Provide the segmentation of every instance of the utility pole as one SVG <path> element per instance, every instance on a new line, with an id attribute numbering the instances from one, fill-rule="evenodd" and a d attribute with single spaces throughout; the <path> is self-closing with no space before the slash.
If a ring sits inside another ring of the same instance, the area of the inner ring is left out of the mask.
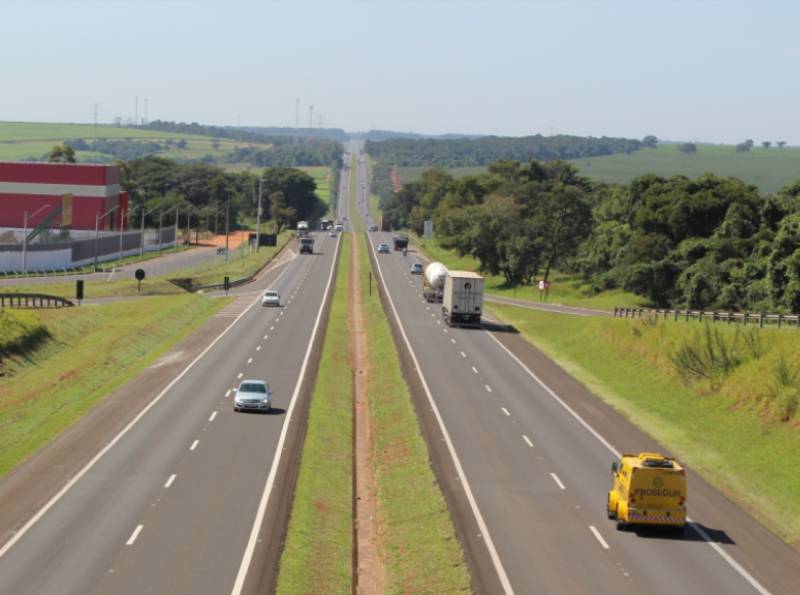
<path id="1" fill-rule="evenodd" d="M 135 126 L 139 126 L 138 113 L 138 96 L 139 95 L 135 96 L 135 115 L 134 120 Z"/>
<path id="2" fill-rule="evenodd" d="M 94 103 L 93 106 L 93 113 L 94 135 L 94 139 L 97 140 L 97 127 L 98 123 L 99 105 L 98 103 Z"/>
<path id="3" fill-rule="evenodd" d="M 162 229 L 163 211 L 159 211 L 159 217 L 158 238 L 159 254 L 161 254 L 162 250 Z"/>
<path id="4" fill-rule="evenodd" d="M 226 213 L 225 228 L 226 240 L 225 249 L 226 247 L 225 254 L 225 260 L 227 264 L 229 257 L 229 227 L 230 205 L 230 197 L 227 201 Z"/>
<path id="5" fill-rule="evenodd" d="M 175 232 L 174 235 L 174 245 L 177 250 L 178 245 L 178 241 L 179 221 L 179 209 L 177 206 L 176 209 Z"/>
<path id="6" fill-rule="evenodd" d="M 294 144 L 298 144 L 299 140 L 298 138 L 299 118 L 299 112 L 300 98 L 298 97 L 295 104 L 295 126 L 293 142 Z"/>
<path id="7" fill-rule="evenodd" d="M 27 231 L 28 213 L 26 209 L 24 212 L 24 229 L 23 240 L 22 263 L 22 269 L 23 273 L 27 276 Z"/>
<path id="8" fill-rule="evenodd" d="M 120 210 L 120 222 L 119 245 L 119 260 L 121 261 L 123 257 L 123 245 L 124 223 L 125 211 Z"/>
<path id="9" fill-rule="evenodd" d="M 143 258 L 144 250 L 144 237 L 145 211 L 144 204 L 142 204 L 141 228 L 140 254 L 140 258 Z"/>
<path id="10" fill-rule="evenodd" d="M 313 105 L 309 105 L 309 129 L 313 128 L 313 110 L 314 106 Z"/>
<path id="11" fill-rule="evenodd" d="M 262 210 L 262 199 L 263 179 L 259 179 L 258 201 L 257 212 L 256 235 L 256 252 L 258 252 L 260 245 L 260 221 Z"/>
<path id="12" fill-rule="evenodd" d="M 145 101 L 144 108 L 144 124 L 148 124 L 148 99 L 146 96 L 144 100 Z"/>

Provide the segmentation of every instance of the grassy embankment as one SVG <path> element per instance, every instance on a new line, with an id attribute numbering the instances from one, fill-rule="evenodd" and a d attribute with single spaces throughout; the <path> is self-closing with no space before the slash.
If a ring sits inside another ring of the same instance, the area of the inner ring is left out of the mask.
<path id="1" fill-rule="evenodd" d="M 370 368 L 368 396 L 373 439 L 373 466 L 377 487 L 380 542 L 380 553 L 386 573 L 386 593 L 470 593 L 470 578 L 447 506 L 430 465 L 427 446 L 421 434 L 418 420 L 402 371 L 391 331 L 377 291 L 369 295 L 369 275 L 368 246 L 365 237 L 360 233 L 360 253 L 361 297 L 364 310 Z"/>
<path id="2" fill-rule="evenodd" d="M 121 127 L 106 125 L 47 123 L 15 122 L 0 122 L 0 160 L 18 160 L 30 158 L 39 159 L 50 151 L 53 145 L 67 140 L 80 138 L 89 141 L 96 139 L 107 139 L 163 142 L 169 140 L 187 140 L 186 147 L 181 148 L 174 145 L 158 153 L 160 156 L 180 160 L 195 160 L 207 156 L 218 158 L 225 157 L 236 148 L 257 145 L 266 148 L 270 145 L 255 143 L 247 143 L 226 139 L 215 139 L 205 136 Z M 78 162 L 106 161 L 110 159 L 110 155 L 89 151 L 75 151 Z"/>
<path id="3" fill-rule="evenodd" d="M 368 196 L 368 200 L 367 205 L 369 214 L 376 225 L 380 225 L 382 217 L 382 212 L 380 208 L 379 196 L 371 192 Z M 367 155 L 367 159 L 366 161 L 368 170 L 367 179 L 371 181 L 373 161 L 372 158 Z"/>
<path id="4" fill-rule="evenodd" d="M 547 303 L 610 310 L 616 306 L 623 307 L 640 307 L 646 305 L 646 299 L 619 289 L 605 291 L 598 294 L 592 294 L 590 288 L 574 277 L 563 273 L 553 272 L 550 277 L 551 285 Z M 469 256 L 460 257 L 455 251 L 442 248 L 435 239 L 423 240 L 414 234 L 411 234 L 426 256 L 433 260 L 440 261 L 451 270 L 478 270 L 478 260 Z M 540 298 L 538 288 L 532 285 L 508 288 L 502 275 L 486 276 L 486 292 L 495 295 L 538 302 Z"/>
<path id="5" fill-rule="evenodd" d="M 184 290 L 170 282 L 169 278 L 192 278 L 196 285 L 222 283 L 225 276 L 230 276 L 234 280 L 252 275 L 268 263 L 292 237 L 292 230 L 285 230 L 278 236 L 277 247 L 262 247 L 258 253 L 253 252 L 248 255 L 245 251 L 231 250 L 229 262 L 225 263 L 224 256 L 217 256 L 203 265 L 179 270 L 162 277 L 153 277 L 144 279 L 139 292 L 137 280 L 85 280 L 84 298 L 166 295 L 183 294 Z M 61 296 L 73 300 L 75 293 L 75 282 L 40 285 L 26 284 L 22 282 L 18 285 L 3 287 L 4 292 L 26 293 L 30 292 Z"/>
<path id="6" fill-rule="evenodd" d="M 739 329 L 718 324 L 711 327 L 711 335 L 706 337 L 703 325 L 668 321 L 650 322 L 572 317 L 492 304 L 491 310 L 506 322 L 513 325 L 575 377 L 728 494 L 743 504 L 758 518 L 793 545 L 800 546 L 800 477 L 795 466 L 800 446 L 800 416 L 797 409 L 800 396 L 800 361 L 794 329 Z M 670 357 L 689 348 L 698 358 L 689 358 L 709 376 L 689 378 L 687 383 Z M 616 448 L 626 451 L 633 447 L 615 443 Z"/>
<path id="7" fill-rule="evenodd" d="M 277 589 L 278 594 L 311 593 L 351 593 L 353 584 L 352 568 L 353 540 L 353 377 L 348 352 L 348 266 L 350 254 L 349 233 L 341 238 L 342 245 L 329 321 L 325 336 L 321 359 L 310 407 L 307 430 L 284 551 L 281 558 Z"/>
<path id="8" fill-rule="evenodd" d="M 0 477 L 80 418 L 93 406 L 124 383 L 133 378 L 170 348 L 226 304 L 228 300 L 215 300 L 193 295 L 142 300 L 135 303 L 136 315 L 130 316 L 131 302 L 72 309 L 33 311 L 0 310 Z"/>

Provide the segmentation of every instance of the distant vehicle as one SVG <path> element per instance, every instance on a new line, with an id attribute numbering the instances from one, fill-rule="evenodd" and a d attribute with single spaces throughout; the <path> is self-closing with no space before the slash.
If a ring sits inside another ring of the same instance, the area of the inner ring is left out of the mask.
<path id="1" fill-rule="evenodd" d="M 262 380 L 257 380 L 249 379 L 247 380 L 242 380 L 236 391 L 234 398 L 234 411 L 250 410 L 265 411 L 270 411 L 271 407 L 271 391 L 267 383 Z"/>
<path id="2" fill-rule="evenodd" d="M 386 243 L 380 243 L 377 248 L 378 253 L 390 253 L 390 246 Z"/>
<path id="3" fill-rule="evenodd" d="M 262 306 L 280 306 L 280 293 L 274 290 L 267 290 L 262 297 Z"/>
<path id="4" fill-rule="evenodd" d="M 368 229 L 369 232 L 373 232 L 378 231 L 378 227 L 375 225 L 373 224 L 369 226 Z"/>
<path id="5" fill-rule="evenodd" d="M 479 326 L 481 322 L 483 299 L 483 292 L 484 278 L 475 273 L 468 271 L 448 271 L 445 281 L 442 298 L 442 312 L 445 322 L 449 325 L 464 325 Z"/>
<path id="6" fill-rule="evenodd" d="M 653 452 L 642 452 L 637 455 L 625 454 L 620 461 L 612 462 L 613 487 L 608 493 L 607 506 L 608 518 L 617 521 L 617 528 L 621 530 L 631 525 L 653 525 L 673 527 L 682 531 L 686 524 L 687 515 L 686 500 L 687 493 L 685 471 L 674 459 Z"/>
<path id="7" fill-rule="evenodd" d="M 309 227 L 307 221 L 299 221 L 297 224 L 297 235 L 300 236 L 304 236 L 308 234 Z"/>
<path id="8" fill-rule="evenodd" d="M 340 232 L 344 231 L 343 230 L 343 224 L 341 223 L 337 223 L 335 226 L 335 231 Z"/>
<path id="9" fill-rule="evenodd" d="M 329 234 L 330 237 L 337 237 L 337 232 L 335 231 L 330 231 Z"/>
<path id="10" fill-rule="evenodd" d="M 407 249 L 409 242 L 409 238 L 404 235 L 395 235 L 394 238 L 394 247 L 395 251 Z"/>
<path id="11" fill-rule="evenodd" d="M 226 247 L 222 246 L 218 247 L 217 246 L 216 253 L 218 255 L 222 255 L 226 254 L 227 250 Z"/>
<path id="12" fill-rule="evenodd" d="M 425 266 L 423 284 L 423 295 L 428 302 L 435 303 L 442 303 L 442 294 L 448 272 L 447 268 L 441 262 L 433 262 Z"/>
<path id="13" fill-rule="evenodd" d="M 333 227 L 333 223 L 331 220 L 323 219 L 320 222 L 320 230 L 325 231 L 329 230 Z"/>
<path id="14" fill-rule="evenodd" d="M 410 270 L 411 274 L 422 274 L 423 272 L 423 268 L 422 264 L 417 262 L 412 264 Z"/>
<path id="15" fill-rule="evenodd" d="M 384 216 L 381 218 L 381 222 L 380 227 L 382 231 L 386 231 L 387 232 L 392 230 L 392 221 L 388 217 Z"/>
<path id="16" fill-rule="evenodd" d="M 299 241 L 299 250 L 300 254 L 306 253 L 309 254 L 313 254 L 314 246 L 314 241 L 313 237 L 301 237 Z"/>

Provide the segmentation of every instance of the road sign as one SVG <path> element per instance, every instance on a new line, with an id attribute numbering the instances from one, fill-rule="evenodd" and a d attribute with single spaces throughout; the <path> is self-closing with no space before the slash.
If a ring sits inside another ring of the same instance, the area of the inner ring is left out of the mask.
<path id="1" fill-rule="evenodd" d="M 141 288 L 141 282 L 145 279 L 146 275 L 145 271 L 140 268 L 135 271 L 135 278 L 137 279 L 138 283 L 138 289 L 140 292 Z"/>
<path id="2" fill-rule="evenodd" d="M 76 297 L 80 306 L 80 302 L 84 297 L 84 280 L 80 279 L 76 281 Z"/>

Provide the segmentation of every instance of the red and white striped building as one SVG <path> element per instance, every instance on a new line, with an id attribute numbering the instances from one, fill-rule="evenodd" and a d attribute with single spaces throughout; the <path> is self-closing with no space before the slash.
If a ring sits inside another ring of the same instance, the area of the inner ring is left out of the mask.
<path id="1" fill-rule="evenodd" d="M 94 230 L 97 218 L 117 206 L 117 210 L 102 219 L 99 226 L 100 230 L 119 230 L 128 220 L 128 194 L 121 190 L 119 166 L 112 165 L 49 163 L 0 162 L 0 228 L 23 228 L 27 211 L 27 228 L 32 228 L 47 220 L 47 227 L 80 230 Z M 55 216 L 51 216 L 60 208 L 62 212 Z"/>

